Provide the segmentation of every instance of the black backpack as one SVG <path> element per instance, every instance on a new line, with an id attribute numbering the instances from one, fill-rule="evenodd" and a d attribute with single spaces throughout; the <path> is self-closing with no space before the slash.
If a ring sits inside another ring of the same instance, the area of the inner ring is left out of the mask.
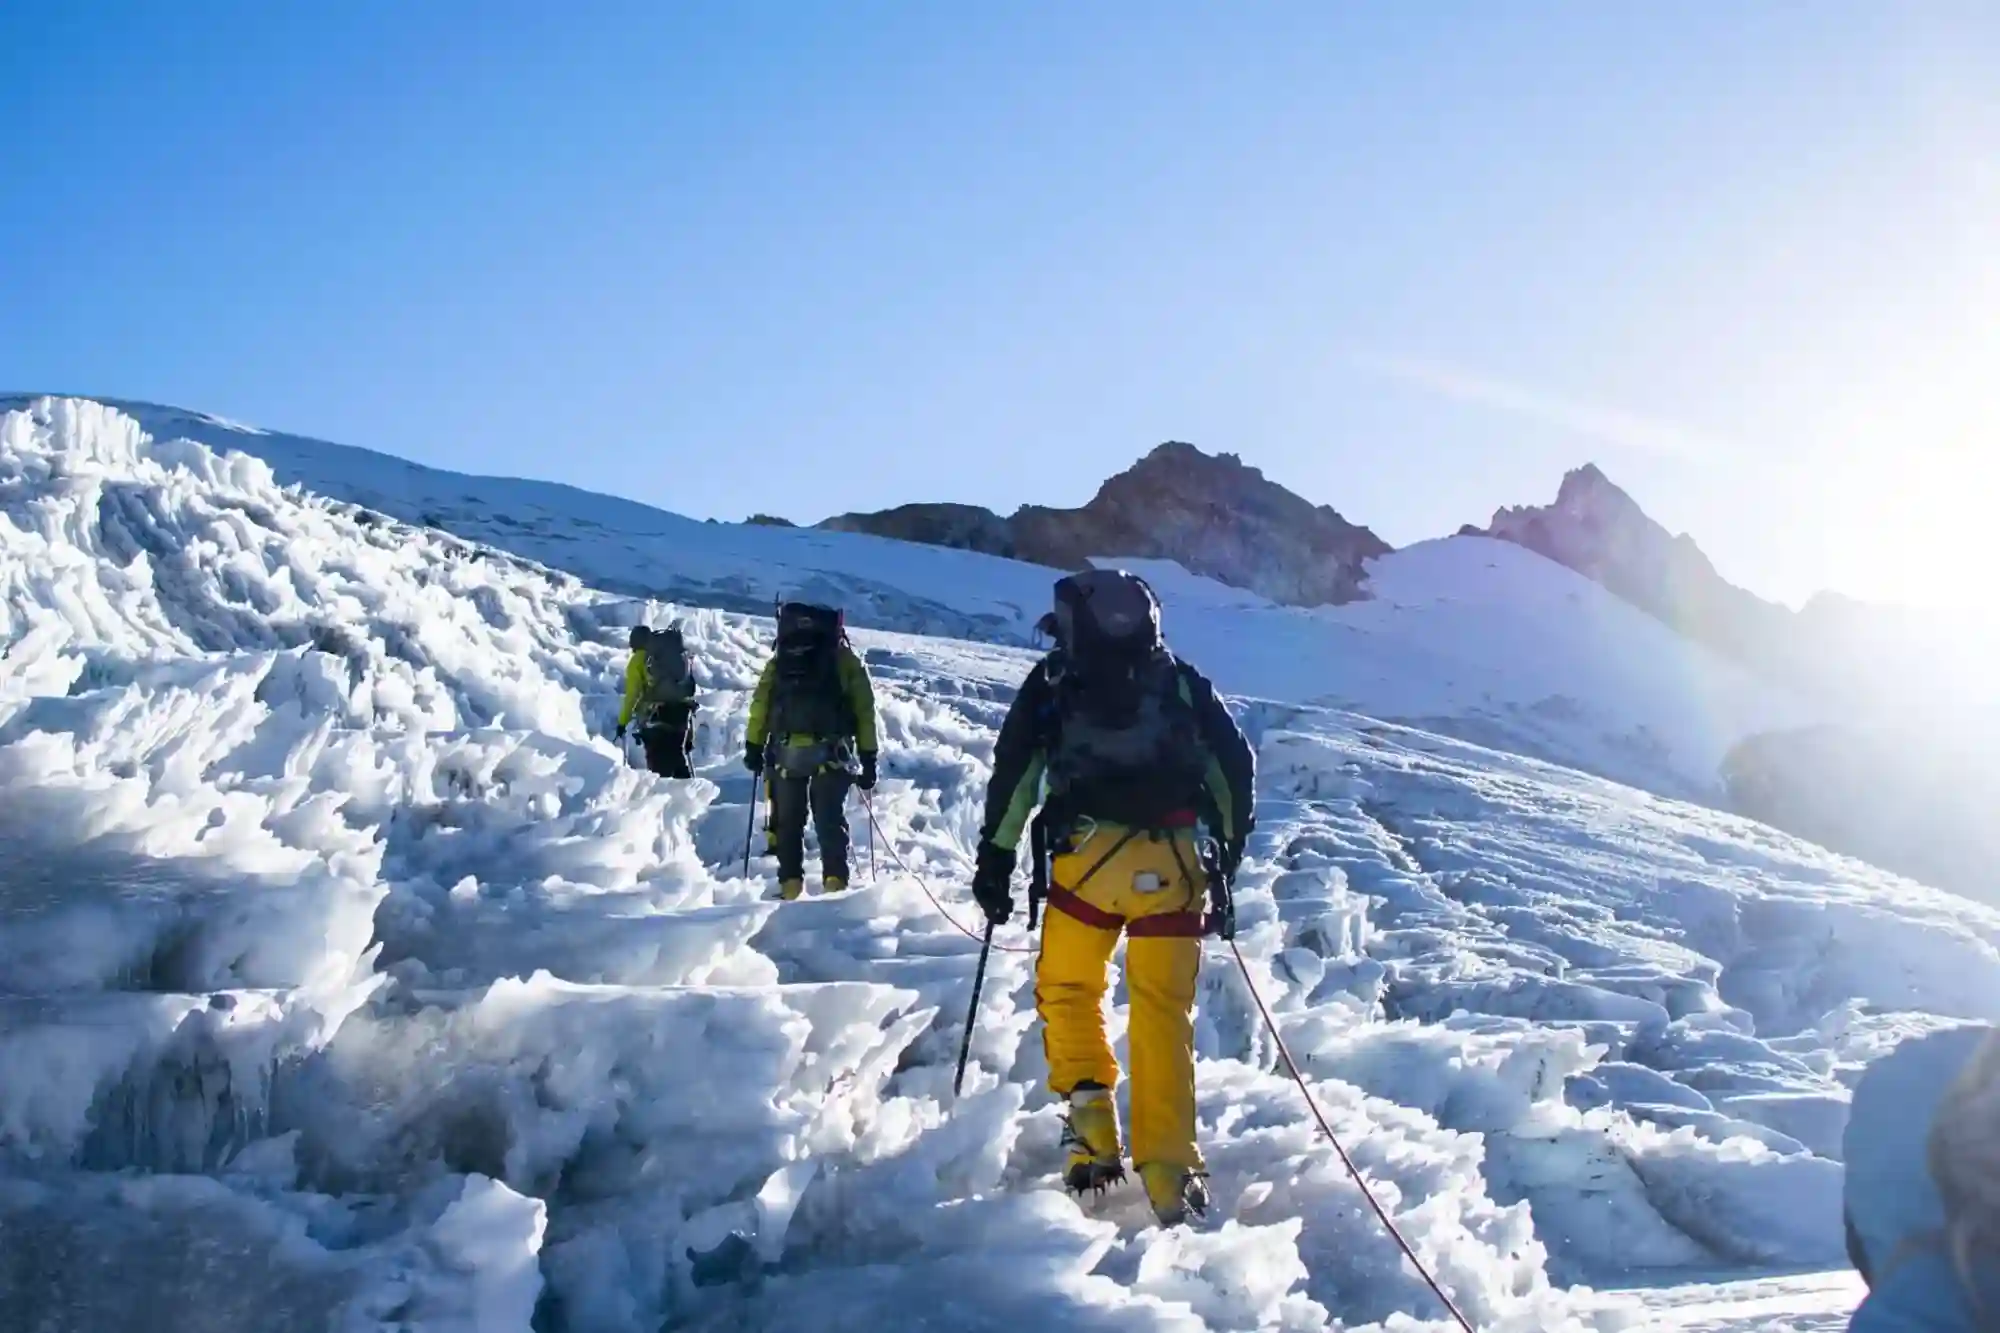
<path id="1" fill-rule="evenodd" d="M 798 733 L 827 739 L 853 735 L 857 725 L 853 707 L 839 676 L 839 656 L 847 644 L 843 614 L 834 608 L 801 602 L 784 603 L 778 614 L 769 733 L 776 738 Z"/>
<path id="2" fill-rule="evenodd" d="M 1051 803 L 1067 817 L 1085 816 L 1149 829 L 1204 808 L 1209 759 L 1182 664 L 1166 649 L 1161 634 L 1158 602 L 1145 580 L 1121 570 L 1090 570 L 1062 579 L 1056 586 L 1056 608 L 1041 624 L 1058 642 L 1046 665 L 1054 700 L 1046 747 Z"/>
<path id="3" fill-rule="evenodd" d="M 675 625 L 663 630 L 653 630 L 645 639 L 642 650 L 646 683 L 641 698 L 646 706 L 683 706 L 692 701 L 695 691 L 691 660 L 681 626 Z"/>

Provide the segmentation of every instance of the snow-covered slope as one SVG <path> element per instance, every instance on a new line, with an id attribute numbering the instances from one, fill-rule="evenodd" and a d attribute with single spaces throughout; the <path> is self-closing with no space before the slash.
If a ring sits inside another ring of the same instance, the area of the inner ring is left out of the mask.
<path id="1" fill-rule="evenodd" d="M 1667 794 L 1715 801 L 1722 793 L 1718 766 L 1730 747 L 1747 735 L 1821 720 L 1786 694 L 1712 651 L 1690 642 L 1581 575 L 1508 543 L 1456 537 L 1381 556 L 1367 565 L 1368 601 L 1307 611 L 1193 575 L 1170 562 L 1122 559 L 1130 552 L 1104 551 L 1099 558 L 1144 568 L 1164 592 L 1171 640 L 1233 693 L 1354 708 L 1556 760 Z M 1054 570 L 1011 560 L 851 533 L 695 521 L 635 503 L 547 483 L 471 477 L 429 469 L 368 451 L 257 430 L 176 409 L 120 402 L 119 409 L 159 439 L 189 438 L 264 459 L 281 482 L 415 524 L 435 527 L 574 575 L 594 588 L 728 610 L 764 612 L 779 594 L 833 598 L 862 626 L 1024 645 L 1047 602 Z"/>
<path id="2" fill-rule="evenodd" d="M 185 438 L 266 461 L 279 482 L 419 526 L 436 528 L 566 572 L 601 590 L 754 613 L 768 611 L 779 596 L 825 597 L 841 602 L 854 625 L 1024 642 L 1047 600 L 1047 571 L 970 552 L 939 550 L 913 560 L 902 542 L 808 529 L 698 521 L 631 501 L 548 482 L 471 476 L 426 467 L 370 450 L 259 429 L 176 408 L 105 399 L 157 439 Z M 0 410 L 26 408 L 34 398 L 0 396 Z"/>
<path id="3" fill-rule="evenodd" d="M 1246 625 L 1200 625 L 1195 653 L 1234 689 L 1355 709 L 1382 718 L 1410 721 L 1503 748 L 1551 759 L 1667 794 L 1704 798 L 1717 794 L 1716 769 L 1735 737 L 1810 715 L 1796 700 L 1661 625 L 1582 576 L 1508 543 L 1461 536 L 1410 547 L 1370 562 L 1367 601 L 1302 614 L 1306 628 L 1268 617 Z"/>
<path id="4" fill-rule="evenodd" d="M 1081 1209 L 1058 1190 L 1057 1106 L 1041 1084 L 1026 941 L 1016 924 L 993 959 L 964 1100 L 949 1091 L 975 953 L 966 883 L 994 727 L 1031 656 L 1020 649 L 884 632 L 857 634 L 882 694 L 879 878 L 837 898 L 773 905 L 768 858 L 741 870 L 750 788 L 733 760 L 768 621 L 602 592 L 483 547 L 279 486 L 262 462 L 145 436 L 131 419 L 92 403 L 60 402 L 0 417 L 0 1238 L 0 1327 L 120 1328 L 195 1309 L 216 1333 L 284 1326 L 437 1330 L 869 1329 L 1052 1326 L 1148 1330 L 1444 1327 L 1313 1127 L 1225 953 L 1210 952 L 1200 1003 L 1198 1097 L 1220 1215 L 1185 1233 L 1156 1233 L 1131 1189 Z M 1840 1263 L 1838 1129 L 1857 1065 L 1897 1033 L 2000 1010 L 2000 917 L 1737 820 L 1542 763 L 1282 695 L 1303 639 L 1275 638 L 1230 669 L 1267 671 L 1268 698 L 1235 703 L 1261 754 L 1260 828 L 1242 886 L 1243 951 L 1335 1125 L 1417 1248 L 1483 1330 L 1712 1327 L 1721 1291 L 1673 1289 L 1672 1275 Z M 666 784 L 632 768 L 607 740 L 627 624 L 681 616 L 708 692 L 693 782 Z M 1242 604 L 1236 632 L 1368 635 L 1367 629 Z M 1390 578 L 1376 615 L 1427 614 L 1421 598 Z M 1178 605 L 1242 597 L 1190 582 L 1170 589 Z M 1454 657 L 1406 660 L 1404 682 Z"/>

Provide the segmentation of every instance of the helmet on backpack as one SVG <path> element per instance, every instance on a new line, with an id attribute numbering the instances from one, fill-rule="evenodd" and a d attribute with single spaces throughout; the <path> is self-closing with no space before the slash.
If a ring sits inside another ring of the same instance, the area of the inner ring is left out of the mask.
<path id="1" fill-rule="evenodd" d="M 835 645 L 845 638 L 844 613 L 838 609 L 817 604 L 794 601 L 782 604 L 777 615 L 777 650 L 781 657 L 787 654 L 800 655 Z"/>
<path id="2" fill-rule="evenodd" d="M 1141 827 L 1158 827 L 1198 807 L 1208 767 L 1187 682 L 1177 661 L 1163 644 L 1158 599 L 1144 579 L 1123 570 L 1091 569 L 1064 577 L 1055 584 L 1055 608 L 1041 623 L 1058 644 L 1048 666 L 1055 706 L 1047 769 L 1052 799 L 1071 812 Z"/>
<path id="3" fill-rule="evenodd" d="M 1054 609 L 1039 625 L 1078 664 L 1106 657 L 1127 662 L 1148 656 L 1163 646 L 1160 606 L 1157 597 L 1144 579 L 1127 571 L 1114 569 L 1089 569 L 1059 579 L 1054 588 Z"/>

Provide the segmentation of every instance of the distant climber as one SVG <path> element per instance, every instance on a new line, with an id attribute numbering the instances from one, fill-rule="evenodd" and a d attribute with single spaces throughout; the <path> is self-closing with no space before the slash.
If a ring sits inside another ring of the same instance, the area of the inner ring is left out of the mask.
<path id="1" fill-rule="evenodd" d="M 681 628 L 677 625 L 659 631 L 642 624 L 633 628 L 628 641 L 632 652 L 626 667 L 624 695 L 615 735 L 622 742 L 628 728 L 636 727 L 649 771 L 662 776 L 685 779 L 692 776 L 691 760 L 696 691 L 690 658 Z"/>
<path id="2" fill-rule="evenodd" d="M 1229 888 L 1252 826 L 1255 755 L 1206 678 L 1165 649 L 1156 597 L 1144 580 L 1123 571 L 1092 570 L 1065 577 L 1055 586 L 1055 610 L 1040 623 L 1056 645 L 1031 671 L 1005 718 L 996 744 L 974 879 L 974 893 L 991 922 L 1010 917 L 1017 843 L 1038 802 L 1045 806 L 1031 828 L 1033 895 L 1046 886 L 1047 919 L 1037 963 L 1036 990 L 1052 1091 L 1068 1100 L 1065 1182 L 1073 1191 L 1100 1190 L 1125 1177 L 1114 1090 L 1120 1071 L 1106 1035 L 1103 1011 L 1109 961 L 1122 931 L 1129 939 L 1132 1158 L 1158 1220 L 1169 1227 L 1208 1207 L 1204 1161 L 1197 1144 L 1192 1018 L 1203 933 L 1234 934 Z"/>
<path id="3" fill-rule="evenodd" d="M 2000 1028 L 1976 1025 L 1950 1028 L 1906 1041 L 1868 1067 L 1855 1090 L 1844 1138 L 1844 1211 L 1850 1256 L 1871 1290 L 1849 1323 L 1850 1333 L 1981 1333 L 2000 1328 Z"/>
<path id="4" fill-rule="evenodd" d="M 871 791 L 876 783 L 878 758 L 875 701 L 869 673 L 846 639 L 843 614 L 831 608 L 793 601 L 779 608 L 775 652 L 761 674 L 750 705 L 744 765 L 753 773 L 764 776 L 770 804 L 766 843 L 777 856 L 781 898 L 796 899 L 804 890 L 804 829 L 810 815 L 818 839 L 824 892 L 842 892 L 849 878 L 849 833 L 845 805 L 851 784 Z"/>

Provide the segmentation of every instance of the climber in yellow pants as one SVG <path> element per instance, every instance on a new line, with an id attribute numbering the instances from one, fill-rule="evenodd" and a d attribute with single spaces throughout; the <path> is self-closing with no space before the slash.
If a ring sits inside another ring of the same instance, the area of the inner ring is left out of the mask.
<path id="1" fill-rule="evenodd" d="M 1108 965 L 1122 932 L 1128 939 L 1125 964 L 1130 1001 L 1131 1153 L 1134 1163 L 1158 1163 L 1181 1174 L 1200 1174 L 1205 1165 L 1196 1143 L 1192 1015 L 1199 967 L 1205 893 L 1192 832 L 1137 833 L 1099 864 L 1097 860 L 1129 832 L 1121 827 L 1099 825 L 1075 850 L 1052 857 L 1052 880 L 1036 973 L 1036 1002 L 1044 1022 L 1044 1044 L 1051 1086 L 1072 1096 L 1072 1120 L 1095 1121 L 1086 1145 L 1096 1150 L 1080 1187 L 1095 1186 L 1100 1175 L 1117 1175 L 1118 1124 L 1110 1094 L 1120 1072 L 1106 1034 L 1103 1004 L 1108 986 Z M 1074 1098 L 1078 1089 L 1087 1094 L 1103 1088 L 1103 1097 Z"/>
<path id="2" fill-rule="evenodd" d="M 1023 682 L 998 735 L 972 889 L 990 922 L 1009 919 L 1018 841 L 1040 803 L 1038 854 L 1048 851 L 1047 913 L 1035 980 L 1051 1089 L 1067 1101 L 1065 1182 L 1074 1190 L 1101 1189 L 1122 1178 L 1124 1151 L 1113 1095 L 1120 1071 L 1107 1039 L 1103 1009 L 1110 958 L 1125 937 L 1132 1086 L 1132 1160 L 1162 1225 L 1174 1225 L 1206 1206 L 1203 1160 L 1197 1146 L 1192 1017 L 1204 928 L 1203 902 L 1226 889 L 1251 828 L 1255 755 L 1206 678 L 1163 648 L 1157 601 L 1143 581 L 1121 570 L 1088 570 L 1056 583 L 1056 610 L 1039 625 L 1058 643 Z M 1205 823 L 1216 847 L 1213 878 L 1196 834 Z"/>

